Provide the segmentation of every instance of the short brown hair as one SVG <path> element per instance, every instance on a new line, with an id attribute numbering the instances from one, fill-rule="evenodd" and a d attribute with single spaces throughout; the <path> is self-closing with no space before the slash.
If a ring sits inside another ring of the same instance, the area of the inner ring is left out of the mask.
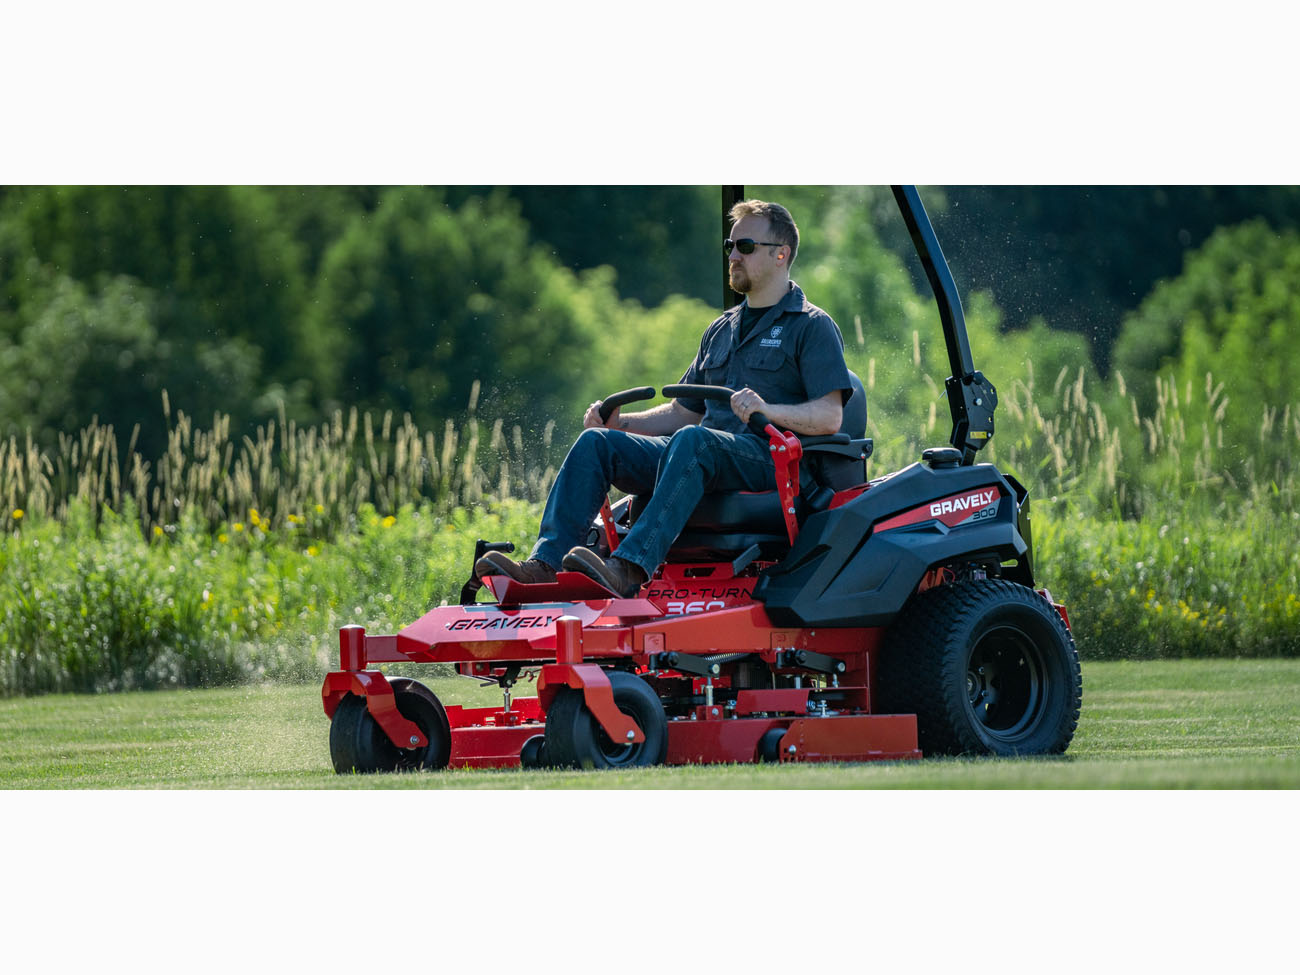
<path id="1" fill-rule="evenodd" d="M 793 265 L 799 244 L 799 231 L 789 211 L 779 204 L 753 199 L 736 203 L 728 213 L 733 225 L 745 216 L 754 216 L 764 218 L 768 221 L 772 238 L 778 242 L 790 247 L 790 257 L 788 267 Z"/>

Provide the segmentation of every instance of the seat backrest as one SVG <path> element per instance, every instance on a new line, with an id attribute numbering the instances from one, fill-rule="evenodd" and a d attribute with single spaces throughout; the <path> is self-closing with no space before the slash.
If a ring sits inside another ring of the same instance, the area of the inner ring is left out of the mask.
<path id="1" fill-rule="evenodd" d="M 861 379 L 850 370 L 850 379 L 853 391 L 848 401 L 844 403 L 840 432 L 848 434 L 851 439 L 856 440 L 864 438 L 866 433 L 867 417 L 866 393 Z"/>

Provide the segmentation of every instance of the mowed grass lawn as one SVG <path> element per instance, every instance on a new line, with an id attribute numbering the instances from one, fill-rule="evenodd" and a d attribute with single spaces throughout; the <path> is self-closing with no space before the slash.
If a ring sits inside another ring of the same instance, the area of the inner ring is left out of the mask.
<path id="1" fill-rule="evenodd" d="M 328 726 L 315 685 L 280 685 L 92 696 L 62 695 L 0 701 L 0 788 L 11 789 L 824 789 L 1130 789 L 1227 788 L 1291 789 L 1300 787 L 1300 660 L 1188 661 L 1096 662 L 1084 664 L 1084 704 L 1079 729 L 1066 757 L 1048 760 L 972 760 L 930 759 L 912 763 L 655 768 L 629 772 L 483 771 L 455 770 L 397 775 L 336 776 L 329 763 Z M 455 678 L 428 682 L 447 703 L 491 703 L 499 699 L 496 690 Z"/>

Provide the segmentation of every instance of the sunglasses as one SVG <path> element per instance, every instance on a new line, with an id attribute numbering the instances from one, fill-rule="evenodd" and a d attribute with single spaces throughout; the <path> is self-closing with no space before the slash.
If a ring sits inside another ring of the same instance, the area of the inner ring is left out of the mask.
<path id="1" fill-rule="evenodd" d="M 723 244 L 724 255 L 729 257 L 734 246 L 742 255 L 748 255 L 753 253 L 756 246 L 760 245 L 767 246 L 784 246 L 776 242 L 768 242 L 758 241 L 748 238 L 743 238 L 738 240 L 726 239 Z"/>

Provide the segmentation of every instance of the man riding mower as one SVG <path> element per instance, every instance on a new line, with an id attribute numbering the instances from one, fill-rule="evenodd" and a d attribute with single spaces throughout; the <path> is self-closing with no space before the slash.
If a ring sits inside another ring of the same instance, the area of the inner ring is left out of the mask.
<path id="1" fill-rule="evenodd" d="M 335 770 L 546 765 L 600 767 L 703 762 L 914 759 L 930 753 L 1049 754 L 1065 751 L 1077 722 L 1081 692 L 1079 665 L 1064 609 L 1034 584 L 1027 492 L 1015 479 L 973 459 L 993 432 L 994 388 L 972 365 L 957 293 L 914 187 L 895 187 L 895 196 L 937 296 L 953 373 L 946 385 L 954 422 L 951 447 L 927 449 L 920 463 L 869 481 L 865 393 L 844 364 L 839 329 L 789 278 L 799 234 L 783 207 L 750 200 L 736 205 L 727 249 L 730 285 L 747 297 L 707 328 L 694 361 L 664 405 L 625 416 L 620 407 L 655 394 L 648 386 L 594 403 L 551 491 L 532 556 L 519 564 L 505 557 L 509 544 L 477 543 L 473 574 L 456 606 L 438 607 L 394 636 L 370 636 L 354 625 L 340 631 L 340 669 L 328 675 L 322 692 Z M 421 684 L 369 668 L 383 661 L 449 662 L 462 674 L 501 686 L 502 708 L 446 707 Z M 537 680 L 536 697 L 513 698 L 520 677 Z M 605 498 L 611 485 L 629 495 L 613 507 Z M 482 584 L 496 601 L 476 602 Z"/>

